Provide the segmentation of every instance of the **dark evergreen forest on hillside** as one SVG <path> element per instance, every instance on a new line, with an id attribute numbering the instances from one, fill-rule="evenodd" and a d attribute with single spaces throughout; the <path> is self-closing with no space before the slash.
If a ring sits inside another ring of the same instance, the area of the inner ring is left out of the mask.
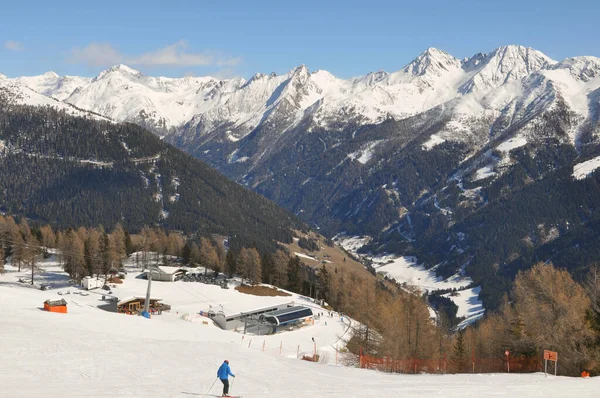
<path id="1" fill-rule="evenodd" d="M 73 116 L 52 109 L 10 105 L 0 101 L 0 207 L 3 212 L 26 217 L 61 228 L 100 225 L 110 228 L 120 222 L 128 231 L 138 231 L 145 225 L 156 225 L 189 233 L 214 233 L 231 236 L 233 244 L 273 251 L 276 241 L 291 242 L 293 229 L 305 229 L 304 225 L 292 215 L 261 196 L 248 190 L 229 180 L 204 163 L 163 142 L 159 138 L 134 124 L 122 123 L 118 124 Z"/>

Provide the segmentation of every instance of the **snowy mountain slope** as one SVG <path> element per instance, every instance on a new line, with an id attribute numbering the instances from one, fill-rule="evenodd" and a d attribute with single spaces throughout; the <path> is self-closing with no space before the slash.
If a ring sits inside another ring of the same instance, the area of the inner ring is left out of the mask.
<path id="1" fill-rule="evenodd" d="M 311 72 L 303 65 L 281 76 L 257 74 L 247 82 L 243 79 L 219 80 L 210 77 L 173 79 L 146 76 L 121 64 L 102 72 L 95 78 L 59 77 L 52 72 L 36 77 L 23 77 L 14 79 L 39 92 L 105 115 L 119 121 L 131 121 L 141 123 L 162 134 L 169 131 L 182 142 L 195 142 L 195 138 L 206 136 L 201 142 L 212 139 L 227 140 L 238 140 L 262 124 L 285 132 L 298 125 L 304 117 L 310 117 L 312 126 L 339 129 L 349 124 L 361 125 L 380 122 L 389 117 L 400 119 L 426 111 L 456 98 L 475 93 L 480 94 L 464 102 L 475 103 L 461 107 L 463 111 L 476 116 L 481 109 L 489 110 L 487 104 L 478 102 L 490 91 L 503 86 L 513 97 L 519 95 L 519 87 L 509 84 L 521 80 L 542 69 L 549 70 L 557 66 L 556 62 L 536 50 L 520 46 L 503 46 L 488 54 L 478 54 L 462 61 L 440 50 L 432 48 L 426 50 L 403 68 L 393 73 L 379 72 L 346 80 L 337 78 L 326 71 Z M 569 59 L 558 64 L 568 65 L 573 69 L 584 68 L 586 63 L 594 64 L 594 58 L 585 56 L 585 60 Z M 588 67 L 582 72 L 584 77 L 594 76 L 594 68 Z"/>
<path id="2" fill-rule="evenodd" d="M 47 72 L 40 76 L 22 77 L 15 79 L 15 81 L 29 87 L 39 93 L 63 101 L 75 91 L 89 84 L 92 79 L 84 77 L 70 76 L 60 76 L 53 72 Z"/>
<path id="3" fill-rule="evenodd" d="M 11 103 L 22 105 L 43 106 L 49 106 L 75 116 L 89 117 L 98 120 L 110 120 L 98 114 L 91 113 L 68 104 L 42 94 L 23 84 L 18 81 L 6 78 L 4 75 L 0 75 L 0 95 Z"/>
<path id="4" fill-rule="evenodd" d="M 131 121 L 163 131 L 182 124 L 190 119 L 196 114 L 202 112 L 205 103 L 214 95 L 215 90 L 226 91 L 228 87 L 227 82 L 221 82 L 210 77 L 202 78 L 195 78 L 189 77 L 178 79 L 146 76 L 137 71 L 122 65 L 118 65 L 102 72 L 87 84 L 75 90 L 66 98 L 65 102 L 106 115 L 118 121 Z M 229 83 L 238 83 L 242 81 L 233 81 Z"/>

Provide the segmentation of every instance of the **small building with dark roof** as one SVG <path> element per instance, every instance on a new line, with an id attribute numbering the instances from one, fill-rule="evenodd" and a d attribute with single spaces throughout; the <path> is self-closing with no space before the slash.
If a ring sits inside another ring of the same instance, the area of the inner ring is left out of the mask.
<path id="1" fill-rule="evenodd" d="M 307 319 L 313 317 L 312 309 L 302 306 L 294 306 L 294 307 L 278 310 L 262 315 L 259 320 L 264 324 L 267 324 L 273 328 L 271 333 L 275 333 L 277 329 L 283 326 L 288 326 L 301 324 Z"/>

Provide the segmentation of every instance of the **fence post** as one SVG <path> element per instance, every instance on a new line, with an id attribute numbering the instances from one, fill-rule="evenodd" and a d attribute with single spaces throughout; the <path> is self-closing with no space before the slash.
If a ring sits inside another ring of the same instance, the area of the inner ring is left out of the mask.
<path id="1" fill-rule="evenodd" d="M 336 348 L 336 355 L 335 364 L 337 367 L 338 363 L 338 351 Z"/>
<path id="2" fill-rule="evenodd" d="M 446 353 L 444 353 L 444 374 L 448 373 L 447 372 L 447 360 Z"/>
<path id="3" fill-rule="evenodd" d="M 417 362 L 416 357 L 417 356 L 413 357 L 414 370 L 414 374 L 417 374 Z"/>
<path id="4" fill-rule="evenodd" d="M 475 373 L 475 361 L 474 348 L 472 348 L 472 373 Z"/>
<path id="5" fill-rule="evenodd" d="M 363 361 L 362 357 L 363 355 L 363 351 L 362 347 L 360 347 L 359 352 L 359 367 L 362 368 L 363 368 Z"/>
<path id="6" fill-rule="evenodd" d="M 242 339 L 241 340 L 243 345 L 245 335 L 242 335 Z"/>
<path id="7" fill-rule="evenodd" d="M 265 348 L 266 341 L 264 339 L 262 347 L 262 352 L 264 352 Z"/>
<path id="8" fill-rule="evenodd" d="M 282 342 L 280 342 L 280 346 L 279 355 L 280 357 L 282 353 Z"/>
<path id="9" fill-rule="evenodd" d="M 297 358 L 299 358 L 299 344 L 297 347 Z"/>

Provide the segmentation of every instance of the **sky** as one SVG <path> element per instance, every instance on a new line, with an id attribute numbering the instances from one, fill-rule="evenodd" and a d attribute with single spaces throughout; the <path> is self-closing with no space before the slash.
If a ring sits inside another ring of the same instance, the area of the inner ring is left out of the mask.
<path id="1" fill-rule="evenodd" d="M 439 48 L 459 58 L 467 57 L 480 52 L 490 52 L 501 45 L 518 44 L 534 48 L 557 60 L 580 55 L 600 56 L 600 42 L 597 29 L 600 1 L 594 0 L 457 0 L 401 1 L 309 0 L 295 1 L 229 0 L 123 1 L 104 0 L 99 2 L 64 0 L 55 2 L 20 0 L 2 4 L 0 31 L 0 72 L 10 77 L 40 74 L 51 70 L 61 75 L 94 76 L 112 65 L 123 63 L 148 75 L 181 76 L 249 77 L 256 73 L 284 73 L 303 63 L 311 70 L 325 69 L 340 77 L 346 78 L 380 70 L 393 71 L 401 68 L 429 47 Z"/>

